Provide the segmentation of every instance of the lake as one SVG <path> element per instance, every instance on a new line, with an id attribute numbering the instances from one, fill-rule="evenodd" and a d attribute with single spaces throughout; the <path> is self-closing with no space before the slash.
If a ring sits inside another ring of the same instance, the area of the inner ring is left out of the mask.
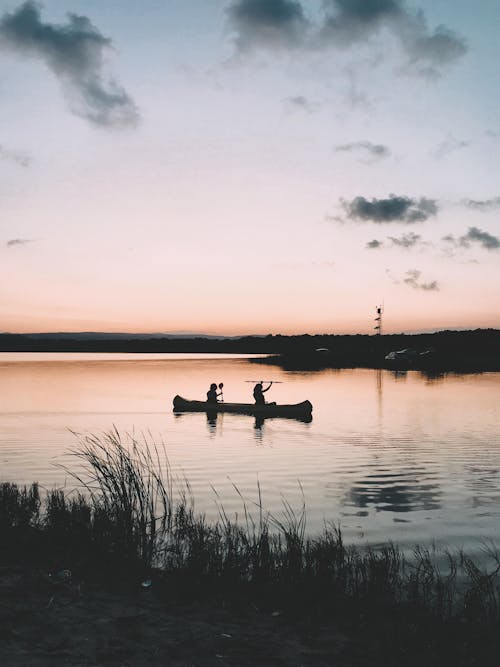
<path id="1" fill-rule="evenodd" d="M 101 433 L 115 426 L 120 432 L 146 436 L 165 443 L 172 469 L 190 481 L 198 510 L 217 517 L 217 496 L 228 514 L 242 513 L 242 501 L 235 487 L 251 503 L 256 500 L 259 483 L 265 508 L 280 516 L 285 498 L 298 510 L 305 499 L 308 533 L 319 532 L 326 521 L 341 525 L 346 542 L 379 544 L 391 540 L 406 548 L 433 543 L 478 553 L 484 540 L 500 541 L 500 373 L 427 378 L 415 372 L 401 373 L 366 369 L 293 372 L 249 362 L 248 356 L 190 354 L 0 354 L 0 480 L 26 484 L 37 480 L 42 486 L 74 488 L 74 482 L 57 464 L 74 465 L 66 453 L 79 442 L 73 433 Z M 266 419 L 261 426 L 252 417 L 226 414 L 209 421 L 204 413 L 173 415 L 172 400 L 175 394 L 203 400 L 211 382 L 224 382 L 224 399 L 230 401 L 252 401 L 252 381 L 262 377 L 280 381 L 265 397 L 279 403 L 296 403 L 308 398 L 313 404 L 313 419 L 309 424 L 289 419 Z"/>

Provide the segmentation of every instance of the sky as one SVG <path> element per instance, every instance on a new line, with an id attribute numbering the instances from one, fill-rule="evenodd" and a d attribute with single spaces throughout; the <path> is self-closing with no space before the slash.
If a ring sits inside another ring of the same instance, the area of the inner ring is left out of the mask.
<path id="1" fill-rule="evenodd" d="M 46 0 L 40 3 L 0 0 L 0 331 L 23 332 L 64 331 L 197 332 L 212 334 L 374 333 L 375 306 L 384 304 L 384 333 L 500 326 L 500 3 L 496 0 L 257 0 Z"/>

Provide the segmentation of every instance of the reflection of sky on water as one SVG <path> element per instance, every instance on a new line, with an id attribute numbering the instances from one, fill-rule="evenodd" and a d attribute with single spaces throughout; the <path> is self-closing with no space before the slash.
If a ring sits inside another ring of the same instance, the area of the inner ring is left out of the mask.
<path id="1" fill-rule="evenodd" d="M 491 461 L 487 463 L 479 463 L 466 466 L 468 474 L 468 487 L 470 490 L 470 500 L 472 507 L 477 508 L 494 505 L 500 506 L 500 471 L 496 466 L 498 463 Z"/>
<path id="2" fill-rule="evenodd" d="M 184 355 L 75 355 L 22 357 L 13 362 L 0 354 L 0 479 L 25 483 L 37 480 L 45 487 L 70 483 L 53 464 L 76 442 L 68 430 L 100 433 L 115 425 L 123 432 L 149 433 L 166 443 L 170 464 L 189 480 L 198 508 L 209 517 L 217 515 L 213 491 L 215 487 L 229 514 L 242 514 L 241 498 L 235 491 L 234 484 L 251 506 L 260 485 L 266 509 L 280 513 L 284 497 L 300 509 L 303 491 L 307 509 L 307 531 L 319 532 L 326 521 L 340 522 L 346 540 L 380 542 L 390 539 L 407 545 L 437 539 L 460 547 L 485 537 L 500 538 L 500 409 L 498 403 L 500 374 L 428 377 L 412 371 L 402 375 L 380 370 L 361 369 L 340 371 L 290 372 L 266 366 L 266 374 L 283 384 L 273 385 L 270 400 L 289 404 L 308 399 L 313 403 L 313 421 L 307 424 L 288 419 L 267 419 L 262 423 L 246 415 L 172 414 L 172 398 L 176 393 L 192 399 L 204 397 L 211 382 L 224 382 L 224 399 L 240 403 L 251 401 L 251 386 L 244 381 L 254 377 L 256 367 L 243 359 Z"/>
<path id="3" fill-rule="evenodd" d="M 415 510 L 433 510 L 441 508 L 439 485 L 435 483 L 423 482 L 405 473 L 393 473 L 389 474 L 380 472 L 380 474 L 374 473 L 354 483 L 345 501 L 347 505 L 353 505 L 360 508 L 373 508 L 377 511 L 403 512 L 411 512 Z"/>

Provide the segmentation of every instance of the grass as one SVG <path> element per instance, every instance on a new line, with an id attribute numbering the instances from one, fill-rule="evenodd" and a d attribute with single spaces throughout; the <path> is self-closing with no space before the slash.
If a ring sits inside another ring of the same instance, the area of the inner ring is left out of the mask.
<path id="1" fill-rule="evenodd" d="M 0 563 L 14 563 L 47 572 L 72 571 L 74 577 L 98 585 L 137 588 L 144 579 L 152 577 L 156 593 L 174 602 L 212 601 L 215 605 L 256 608 L 311 620 L 329 618 L 358 632 L 371 633 L 389 643 L 412 645 L 417 652 L 425 650 L 463 656 L 473 647 L 476 652 L 500 650 L 498 627 L 500 622 L 499 589 L 500 558 L 494 549 L 488 549 L 488 567 L 482 567 L 462 552 L 446 554 L 446 565 L 439 567 L 434 553 L 420 546 L 409 557 L 392 544 L 376 549 L 345 546 L 340 528 L 327 523 L 321 535 L 308 536 L 305 529 L 306 513 L 305 503 L 297 512 L 285 501 L 280 517 L 264 509 L 260 489 L 255 504 L 242 500 L 242 514 L 238 522 L 228 517 L 219 501 L 219 520 L 210 522 L 195 510 L 188 482 L 173 478 L 164 447 L 135 437 L 123 439 L 115 429 L 103 436 L 84 436 L 65 469 L 77 483 L 77 491 L 50 490 L 42 496 L 37 484 L 24 488 L 8 483 L 0 484 Z"/>

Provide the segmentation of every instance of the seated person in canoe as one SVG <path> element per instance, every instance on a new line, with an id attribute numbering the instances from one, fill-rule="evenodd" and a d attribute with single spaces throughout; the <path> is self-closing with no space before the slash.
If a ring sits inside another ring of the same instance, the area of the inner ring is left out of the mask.
<path id="1" fill-rule="evenodd" d="M 218 397 L 222 395 L 222 390 L 223 384 L 221 383 L 219 384 L 220 392 L 217 391 L 217 387 L 218 388 L 216 383 L 212 383 L 208 392 L 207 393 L 207 403 L 217 403 L 218 401 Z"/>
<path id="2" fill-rule="evenodd" d="M 263 394 L 269 390 L 272 384 L 272 381 L 270 381 L 268 387 L 264 389 L 262 381 L 256 384 L 253 390 L 253 396 L 255 400 L 255 405 L 262 405 L 266 403 L 265 399 Z"/>

